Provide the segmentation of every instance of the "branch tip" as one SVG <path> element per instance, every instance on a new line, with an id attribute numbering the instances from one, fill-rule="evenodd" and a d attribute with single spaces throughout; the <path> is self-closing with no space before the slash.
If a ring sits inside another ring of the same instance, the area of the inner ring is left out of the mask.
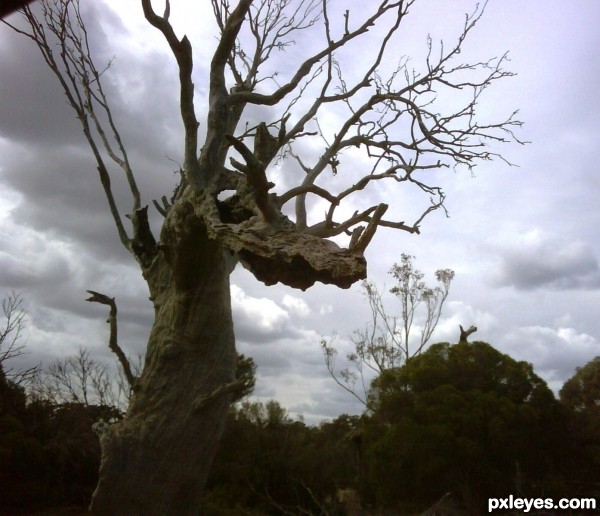
<path id="1" fill-rule="evenodd" d="M 110 307 L 109 317 L 107 322 L 110 326 L 109 349 L 115 353 L 122 368 L 128 383 L 132 389 L 136 386 L 137 379 L 133 374 L 129 361 L 123 351 L 118 344 L 117 339 L 117 308 L 115 298 L 112 298 L 104 294 L 90 290 L 86 290 L 91 296 L 85 300 L 91 302 L 95 302 L 106 305 Z"/>

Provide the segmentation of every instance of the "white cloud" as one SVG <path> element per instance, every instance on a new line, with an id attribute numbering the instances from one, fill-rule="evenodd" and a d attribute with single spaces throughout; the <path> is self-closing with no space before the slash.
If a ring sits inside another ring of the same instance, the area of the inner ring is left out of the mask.
<path id="1" fill-rule="evenodd" d="M 71 249 L 62 242 L 51 239 L 42 234 L 28 228 L 14 225 L 9 220 L 5 220 L 0 229 L 0 284 L 16 289 L 41 283 L 51 281 L 57 287 L 72 279 L 72 269 L 71 265 L 74 257 Z"/>
<path id="2" fill-rule="evenodd" d="M 325 315 L 333 313 L 333 306 L 329 304 L 324 304 L 326 305 L 321 305 L 319 308 L 319 314 L 321 315 Z"/>
<path id="3" fill-rule="evenodd" d="M 250 340 L 254 342 L 262 341 L 266 338 L 273 338 L 280 335 L 284 329 L 289 318 L 289 314 L 272 300 L 265 297 L 260 298 L 247 295 L 241 288 L 235 285 L 231 285 L 231 290 L 232 310 L 234 315 L 236 335 L 244 340 Z"/>
<path id="4" fill-rule="evenodd" d="M 594 357 L 600 355 L 600 342 L 594 337 L 588 334 L 579 332 L 573 328 L 563 327 L 553 328 L 541 326 L 526 326 L 509 331 L 501 340 L 501 349 L 517 360 L 524 360 L 533 364 L 537 374 L 544 378 L 554 390 L 558 391 L 565 381 L 573 375 L 576 368 L 584 365 Z"/>
<path id="5" fill-rule="evenodd" d="M 303 299 L 293 296 L 286 294 L 282 300 L 282 304 L 288 308 L 293 313 L 300 317 L 306 317 L 310 315 L 311 311 L 309 307 Z"/>

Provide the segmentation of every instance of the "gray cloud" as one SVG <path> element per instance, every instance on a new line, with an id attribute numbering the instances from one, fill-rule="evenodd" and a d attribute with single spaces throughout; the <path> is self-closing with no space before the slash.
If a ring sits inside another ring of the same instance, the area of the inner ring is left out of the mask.
<path id="1" fill-rule="evenodd" d="M 532 326 L 513 329 L 502 338 L 503 349 L 517 359 L 533 363 L 538 374 L 546 379 L 551 387 L 557 392 L 565 381 L 574 374 L 577 367 L 581 367 L 595 356 L 600 355 L 600 342 L 593 336 L 578 332 L 575 328 L 565 327 L 554 328 L 539 326 Z"/>
<path id="2" fill-rule="evenodd" d="M 537 231 L 532 231 L 515 239 L 513 243 L 497 248 L 500 255 L 500 263 L 492 279 L 493 284 L 499 286 L 512 286 L 519 290 L 530 290 L 544 288 L 556 290 L 579 289 L 595 289 L 600 287 L 600 269 L 594 251 L 588 243 L 578 240 L 570 240 L 563 236 Z"/>

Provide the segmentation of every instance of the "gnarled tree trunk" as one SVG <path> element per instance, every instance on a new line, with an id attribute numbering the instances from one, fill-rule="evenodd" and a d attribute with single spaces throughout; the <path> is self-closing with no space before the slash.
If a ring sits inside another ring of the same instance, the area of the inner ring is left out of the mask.
<path id="1" fill-rule="evenodd" d="M 155 307 L 155 321 L 149 340 L 145 368 L 135 387 L 135 392 L 125 419 L 107 428 L 101 436 L 102 456 L 99 481 L 91 506 L 92 512 L 99 514 L 196 514 L 203 487 L 207 478 L 229 404 L 229 395 L 210 396 L 220 387 L 233 381 L 235 366 L 235 349 L 230 299 L 229 278 L 234 261 L 217 241 L 208 239 L 202 227 L 194 224 L 186 228 L 184 234 L 173 232 L 166 223 L 163 232 L 164 250 L 145 272 Z"/>
<path id="2" fill-rule="evenodd" d="M 224 223 L 238 207 L 230 203 L 220 203 L 214 194 L 188 185 L 166 215 L 159 244 L 155 243 L 149 233 L 141 229 L 146 224 L 145 209 L 137 213 L 138 236 L 135 245 L 155 309 L 155 321 L 149 340 L 144 370 L 134 387 L 135 391 L 125 418 L 100 432 L 102 452 L 99 482 L 92 501 L 91 511 L 98 514 L 195 514 L 221 433 L 234 382 L 236 356 L 231 309 L 229 277 L 238 259 L 267 285 L 279 281 L 304 290 L 319 281 L 347 288 L 355 281 L 366 276 L 366 262 L 362 253 L 343 248 L 317 237 L 300 233 L 295 225 L 281 215 L 277 222 L 266 224 L 261 216 L 251 217 L 238 225 Z"/>

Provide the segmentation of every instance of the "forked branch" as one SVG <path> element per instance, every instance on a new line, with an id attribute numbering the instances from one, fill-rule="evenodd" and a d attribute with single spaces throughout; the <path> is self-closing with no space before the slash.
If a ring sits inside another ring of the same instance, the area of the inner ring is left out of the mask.
<path id="1" fill-rule="evenodd" d="M 116 356 L 123 370 L 125 376 L 130 388 L 134 389 L 137 379 L 133 373 L 128 359 L 123 351 L 118 344 L 117 335 L 117 308 L 115 300 L 116 299 L 94 291 L 89 290 L 87 291 L 91 296 L 85 301 L 100 303 L 110 307 L 109 318 L 108 316 L 107 322 L 110 327 L 109 348 Z"/>
<path id="2" fill-rule="evenodd" d="M 162 33 L 170 47 L 179 67 L 180 95 L 180 111 L 185 131 L 184 160 L 184 170 L 187 175 L 188 182 L 197 182 L 201 179 L 197 156 L 198 144 L 198 128 L 199 124 L 196 117 L 194 105 L 194 85 L 192 81 L 192 72 L 193 66 L 192 47 L 186 35 L 181 40 L 177 38 L 173 28 L 169 21 L 170 13 L 170 1 L 166 0 L 165 9 L 163 16 L 157 15 L 153 9 L 150 0 L 142 0 L 142 6 L 144 14 L 149 23 Z"/>
<path id="3" fill-rule="evenodd" d="M 471 326 L 466 330 L 461 326 L 463 325 L 459 325 L 460 332 L 459 339 L 459 343 L 466 343 L 468 342 L 468 338 L 469 336 L 477 331 L 477 327 L 473 325 Z"/>

